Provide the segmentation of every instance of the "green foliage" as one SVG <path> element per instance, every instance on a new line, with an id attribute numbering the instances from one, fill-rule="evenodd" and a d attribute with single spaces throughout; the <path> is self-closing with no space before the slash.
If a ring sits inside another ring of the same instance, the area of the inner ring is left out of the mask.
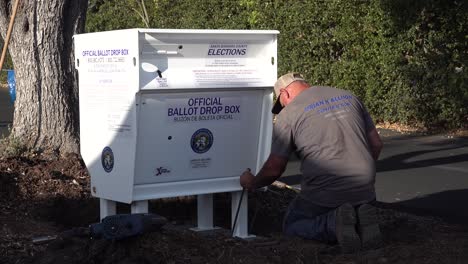
<path id="1" fill-rule="evenodd" d="M 144 12 L 139 4 L 140 0 L 90 0 L 86 23 L 86 32 L 93 32 L 131 28 L 145 28 L 146 26 L 141 16 Z M 154 14 L 158 9 L 157 0 L 147 1 L 149 0 L 144 0 L 145 7 L 148 12 L 149 27 L 158 27 L 154 23 Z"/>
<path id="2" fill-rule="evenodd" d="M 426 0 L 414 1 L 399 1 L 383 1 L 381 7 L 386 13 L 392 33 L 389 37 L 395 40 L 393 48 L 399 52 L 400 57 L 395 66 L 396 76 L 402 84 L 400 96 L 404 95 L 409 103 L 405 106 L 400 104 L 399 109 L 409 121 L 417 120 L 428 126 L 442 125 L 450 127 L 458 127 L 466 125 L 468 110 L 468 97 L 467 80 L 468 74 L 466 66 L 468 59 L 467 48 L 468 8 L 465 2 L 461 1 Z"/>
<path id="3" fill-rule="evenodd" d="M 458 0 L 306 0 L 302 1 L 288 0 L 232 0 L 228 1 L 210 0 L 145 0 L 151 28 L 229 29 L 275 29 L 280 31 L 278 42 L 278 74 L 299 70 L 313 85 L 330 85 L 351 90 L 363 100 L 376 120 L 452 128 L 466 126 L 468 113 L 467 65 L 468 57 L 468 4 Z M 136 12 L 138 0 L 91 0 L 87 26 L 88 31 L 97 31 L 126 28 L 143 27 L 144 23 Z"/>

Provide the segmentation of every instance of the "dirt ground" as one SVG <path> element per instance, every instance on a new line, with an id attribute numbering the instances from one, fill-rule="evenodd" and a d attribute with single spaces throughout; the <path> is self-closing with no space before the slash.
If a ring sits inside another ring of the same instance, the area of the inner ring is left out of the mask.
<path id="1" fill-rule="evenodd" d="M 90 179 L 83 162 L 75 154 L 60 159 L 46 160 L 39 157 L 0 159 L 0 263 L 188 263 L 391 263 L 468 263 L 468 228 L 445 223 L 437 218 L 416 216 L 388 209 L 383 205 L 379 210 L 385 243 L 382 248 L 353 254 L 341 254 L 337 246 L 281 236 L 281 220 L 288 203 L 294 196 L 294 192 L 271 188 L 264 192 L 256 192 L 249 196 L 249 214 L 250 232 L 257 235 L 257 239 L 248 241 L 232 238 L 228 229 L 230 222 L 230 196 L 226 194 L 215 194 L 215 225 L 225 228 L 215 232 L 201 233 L 192 232 L 187 228 L 196 226 L 196 197 L 186 197 L 150 201 L 150 212 L 164 216 L 170 221 L 159 231 L 120 241 L 109 241 L 84 237 L 59 236 L 65 231 L 75 227 L 86 227 L 99 220 L 99 201 L 90 196 Z M 58 239 L 39 245 L 32 243 L 32 239 L 44 235 L 59 235 Z M 128 205 L 118 205 L 119 213 L 129 212 Z"/>

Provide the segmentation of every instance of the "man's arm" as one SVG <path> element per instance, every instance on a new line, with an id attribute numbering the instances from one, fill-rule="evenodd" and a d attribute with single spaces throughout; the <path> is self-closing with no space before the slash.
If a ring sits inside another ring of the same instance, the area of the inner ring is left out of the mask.
<path id="1" fill-rule="evenodd" d="M 383 147 L 383 144 L 376 128 L 373 128 L 372 130 L 367 133 L 368 143 L 369 141 L 372 157 L 373 155 L 374 160 L 378 160 L 378 158 Z"/>
<path id="2" fill-rule="evenodd" d="M 271 153 L 269 157 L 264 164 L 259 173 L 255 176 L 250 172 L 250 169 L 248 169 L 241 175 L 240 179 L 240 183 L 242 187 L 252 191 L 258 188 L 269 185 L 281 176 L 285 169 L 288 161 L 288 158 L 272 154 Z"/>

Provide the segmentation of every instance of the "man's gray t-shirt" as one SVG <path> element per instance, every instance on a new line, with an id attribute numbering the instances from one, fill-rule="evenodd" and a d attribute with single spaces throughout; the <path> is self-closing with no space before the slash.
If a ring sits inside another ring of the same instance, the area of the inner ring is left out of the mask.
<path id="1" fill-rule="evenodd" d="M 354 205 L 375 200 L 375 163 L 372 157 L 366 134 L 375 128 L 374 124 L 367 111 L 359 99 L 347 91 L 331 87 L 314 86 L 302 92 L 278 114 L 273 130 L 272 153 L 280 156 L 287 157 L 295 151 L 302 161 L 301 168 L 302 173 L 301 192 L 301 197 L 319 206 L 336 207 L 348 202 Z"/>

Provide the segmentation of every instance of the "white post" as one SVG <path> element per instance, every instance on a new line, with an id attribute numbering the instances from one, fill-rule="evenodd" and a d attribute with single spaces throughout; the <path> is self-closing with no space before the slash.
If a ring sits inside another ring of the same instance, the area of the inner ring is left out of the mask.
<path id="1" fill-rule="evenodd" d="M 248 195 L 247 191 L 244 192 L 240 191 L 238 192 L 232 192 L 231 209 L 231 225 L 235 224 L 233 233 L 233 237 L 246 238 L 252 238 L 256 236 L 248 234 Z M 237 212 L 240 200 L 241 202 L 238 214 Z M 244 197 L 241 199 L 243 193 Z M 236 213 L 237 215 L 237 222 L 236 219 Z"/>
<path id="2" fill-rule="evenodd" d="M 135 201 L 131 203 L 131 212 L 132 214 L 139 213 L 148 213 L 148 201 L 146 200 L 142 200 L 144 201 Z"/>
<path id="3" fill-rule="evenodd" d="M 108 216 L 117 214 L 116 213 L 116 202 L 114 201 L 100 198 L 100 218 L 101 220 Z"/>
<path id="4" fill-rule="evenodd" d="M 203 194 L 201 195 L 197 195 L 197 227 L 195 228 L 191 228 L 191 230 L 196 231 L 203 231 L 217 229 L 219 228 L 213 226 L 213 194 Z"/>

